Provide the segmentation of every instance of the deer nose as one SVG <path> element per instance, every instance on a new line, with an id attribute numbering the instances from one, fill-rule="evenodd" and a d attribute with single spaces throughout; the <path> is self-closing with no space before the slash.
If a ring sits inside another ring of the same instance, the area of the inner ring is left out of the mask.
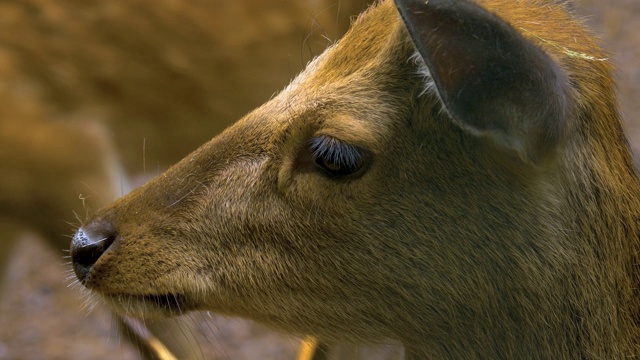
<path id="1" fill-rule="evenodd" d="M 73 267 L 75 273 L 80 282 L 84 284 L 92 268 L 98 260 L 113 243 L 115 241 L 117 233 L 111 222 L 104 220 L 97 220 L 79 229 L 74 236 L 72 241 L 70 250 Z"/>

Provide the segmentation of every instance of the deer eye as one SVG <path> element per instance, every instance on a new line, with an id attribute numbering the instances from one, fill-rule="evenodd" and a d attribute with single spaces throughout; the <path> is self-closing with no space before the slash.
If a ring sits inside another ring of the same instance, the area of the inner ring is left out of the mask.
<path id="1" fill-rule="evenodd" d="M 311 139 L 310 149 L 313 160 L 318 167 L 331 177 L 344 177 L 362 173 L 370 155 L 363 149 L 353 145 L 348 144 L 329 136 L 319 136 Z"/>

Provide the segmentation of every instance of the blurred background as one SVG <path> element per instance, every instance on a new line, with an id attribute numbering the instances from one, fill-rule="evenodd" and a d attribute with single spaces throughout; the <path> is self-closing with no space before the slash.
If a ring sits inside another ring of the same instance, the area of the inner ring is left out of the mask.
<path id="1" fill-rule="evenodd" d="M 135 186 L 163 171 L 247 112 L 269 99 L 303 68 L 305 63 L 346 31 L 351 17 L 366 7 L 366 0 L 196 0 L 192 1 L 164 0 L 86 0 L 78 1 L 56 0 L 0 1 L 0 199 L 0 267 L 6 267 L 0 274 L 0 359 L 135 359 L 139 357 L 114 329 L 112 315 L 98 304 L 88 311 L 78 290 L 68 288 L 69 267 L 63 257 L 69 238 L 59 234 L 70 234 L 86 215 Z M 622 113 L 632 144 L 640 144 L 640 2 L 636 0 L 575 0 L 576 11 L 602 39 L 616 66 Z M 180 327 L 181 336 L 197 340 L 197 355 L 208 359 L 294 359 L 299 340 L 246 321 L 207 314 L 196 314 L 184 319 Z"/>

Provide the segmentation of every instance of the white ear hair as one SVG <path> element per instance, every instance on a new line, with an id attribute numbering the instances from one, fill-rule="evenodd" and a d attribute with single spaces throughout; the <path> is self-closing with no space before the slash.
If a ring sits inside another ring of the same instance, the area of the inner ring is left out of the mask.
<path id="1" fill-rule="evenodd" d="M 423 89 L 419 95 L 420 96 L 434 94 L 440 97 L 438 93 L 437 88 L 430 71 L 421 54 L 416 50 L 413 54 L 409 59 L 417 68 L 417 75 L 421 77 L 423 84 Z"/>

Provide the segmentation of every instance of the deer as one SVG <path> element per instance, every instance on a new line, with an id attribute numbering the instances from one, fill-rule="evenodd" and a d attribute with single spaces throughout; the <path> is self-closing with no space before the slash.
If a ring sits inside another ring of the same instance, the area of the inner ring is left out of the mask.
<path id="1" fill-rule="evenodd" d="M 273 91 L 285 85 L 310 57 L 326 48 L 326 37 L 336 37 L 345 32 L 351 17 L 361 11 L 365 1 L 337 3 L 333 0 L 296 2 L 266 1 L 203 2 L 177 5 L 174 1 L 144 1 L 89 1 L 77 6 L 51 2 L 26 1 L 1 5 L 0 41 L 0 168 L 3 174 L 0 182 L 0 269 L 12 259 L 12 246 L 24 231 L 33 231 L 62 257 L 69 248 L 70 232 L 82 223 L 90 213 L 106 205 L 178 160 L 243 114 L 268 99 Z M 168 336 L 161 340 L 180 358 L 194 356 L 194 344 L 172 344 L 181 341 Z M 182 339 L 186 330 L 181 326 L 169 334 Z M 161 321 L 159 333 L 174 326 Z"/>
<path id="2" fill-rule="evenodd" d="M 201 310 L 246 317 L 289 333 L 312 336 L 322 342 L 360 344 L 396 343 L 403 347 L 405 359 L 477 359 L 512 358 L 613 359 L 640 355 L 638 292 L 640 189 L 629 146 L 617 108 L 612 66 L 591 33 L 575 18 L 567 2 L 547 0 L 382 0 L 365 11 L 342 39 L 313 60 L 286 88 L 150 182 L 100 210 L 75 233 L 70 250 L 77 281 L 119 313 L 144 318 L 163 318 Z"/>

